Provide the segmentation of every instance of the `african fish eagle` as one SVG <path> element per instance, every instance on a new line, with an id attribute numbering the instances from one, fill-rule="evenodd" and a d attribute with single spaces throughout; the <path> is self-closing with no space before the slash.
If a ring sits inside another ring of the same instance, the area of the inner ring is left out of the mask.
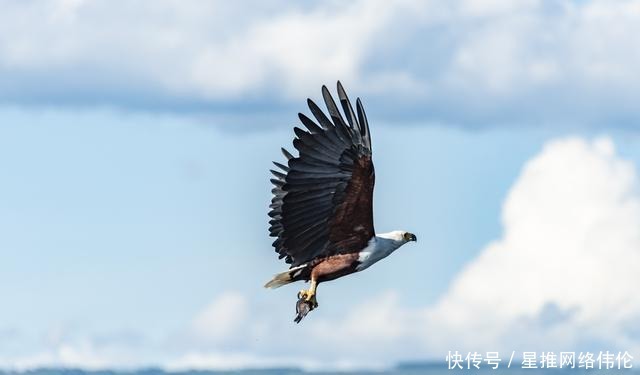
<path id="1" fill-rule="evenodd" d="M 297 281 L 310 281 L 310 288 L 298 293 L 297 314 L 294 321 L 298 323 L 310 311 L 317 308 L 316 290 L 319 283 L 336 279 L 349 274 L 361 271 L 389 255 L 407 242 L 416 241 L 415 234 L 399 230 L 376 235 L 374 231 L 372 205 L 375 178 L 369 125 L 361 101 L 357 99 L 355 113 L 342 85 L 338 81 L 337 86 L 338 96 L 347 121 L 345 121 L 326 86 L 322 86 L 322 95 L 328 111 L 329 117 L 309 98 L 307 103 L 316 121 L 299 112 L 298 117 L 307 130 L 295 127 L 293 145 L 300 155 L 296 157 L 282 147 L 282 152 L 287 160 L 286 164 L 274 162 L 279 170 L 272 170 L 273 196 L 270 208 L 270 236 L 278 238 L 272 243 L 280 259 L 285 258 L 291 269 L 276 275 L 264 287 L 275 288 Z"/>

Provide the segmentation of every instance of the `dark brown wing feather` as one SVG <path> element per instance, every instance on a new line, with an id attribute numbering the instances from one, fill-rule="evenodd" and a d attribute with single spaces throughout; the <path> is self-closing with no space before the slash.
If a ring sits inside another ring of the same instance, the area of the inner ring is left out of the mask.
<path id="1" fill-rule="evenodd" d="M 318 123 L 299 113 L 299 118 L 308 131 L 295 127 L 294 147 L 298 150 L 299 156 L 295 157 L 283 148 L 283 153 L 288 160 L 287 165 L 273 162 L 281 171 L 272 171 L 275 178 L 270 181 L 274 184 L 270 215 L 270 235 L 277 238 L 273 244 L 277 253 L 294 267 L 315 259 L 337 254 L 358 252 L 363 249 L 374 235 L 372 204 L 375 177 L 371 154 L 371 143 L 369 129 L 363 107 L 358 98 L 355 113 L 342 86 L 338 81 L 338 96 L 348 122 L 345 122 L 328 90 L 323 86 L 322 93 L 330 117 L 325 115 L 313 101 L 308 100 L 309 107 Z"/>

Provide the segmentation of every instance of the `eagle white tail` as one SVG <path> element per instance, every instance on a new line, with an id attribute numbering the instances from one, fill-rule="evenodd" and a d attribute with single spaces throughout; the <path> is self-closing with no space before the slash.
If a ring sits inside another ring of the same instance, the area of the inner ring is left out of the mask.
<path id="1" fill-rule="evenodd" d="M 293 281 L 290 275 L 290 271 L 286 271 L 275 275 L 272 280 L 271 280 L 264 285 L 265 288 L 269 288 L 274 289 L 290 283 L 293 282 Z"/>
<path id="2" fill-rule="evenodd" d="M 274 275 L 273 279 L 268 282 L 263 286 L 266 288 L 274 289 L 293 282 L 298 281 L 294 278 L 300 275 L 302 269 L 306 268 L 306 264 L 300 266 L 292 268 L 286 271 Z"/>

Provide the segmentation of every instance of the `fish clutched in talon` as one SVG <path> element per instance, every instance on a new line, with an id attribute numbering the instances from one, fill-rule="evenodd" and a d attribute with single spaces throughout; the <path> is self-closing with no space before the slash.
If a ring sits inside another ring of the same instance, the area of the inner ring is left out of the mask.
<path id="1" fill-rule="evenodd" d="M 317 308 L 318 304 L 314 295 L 310 297 L 306 290 L 301 290 L 298 294 L 298 300 L 296 303 L 296 316 L 294 320 L 295 323 L 299 323 L 309 312 Z"/>
<path id="2" fill-rule="evenodd" d="M 296 317 L 294 320 L 294 322 L 298 323 L 311 311 L 318 307 L 316 296 L 316 291 L 317 283 L 312 280 L 310 290 L 304 290 L 299 291 L 297 296 L 298 300 L 296 304 Z"/>
<path id="3" fill-rule="evenodd" d="M 298 281 L 310 281 L 310 289 L 299 292 L 294 322 L 299 323 L 308 313 L 319 307 L 316 298 L 318 284 L 364 270 L 392 253 L 405 244 L 418 240 L 411 232 L 397 230 L 392 232 L 376 234 L 373 225 L 373 193 L 375 178 L 369 125 L 360 98 L 356 102 L 355 111 L 342 85 L 339 81 L 337 85 L 338 96 L 345 118 L 327 88 L 322 86 L 322 96 L 327 108 L 327 115 L 310 98 L 307 103 L 315 121 L 303 114 L 297 115 L 307 130 L 296 127 L 293 145 L 298 151 L 297 157 L 282 148 L 286 164 L 274 162 L 278 170 L 272 170 L 273 196 L 270 208 L 270 236 L 276 237 L 273 245 L 280 258 L 290 265 L 289 269 L 276 275 L 264 285 L 268 288 L 276 288 Z M 404 200 L 399 200 L 400 204 L 406 206 Z"/>

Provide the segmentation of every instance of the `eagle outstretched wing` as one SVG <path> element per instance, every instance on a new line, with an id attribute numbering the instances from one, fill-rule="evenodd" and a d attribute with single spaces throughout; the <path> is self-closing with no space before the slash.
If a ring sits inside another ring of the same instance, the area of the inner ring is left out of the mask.
<path id="1" fill-rule="evenodd" d="M 369 127 L 361 101 L 357 99 L 355 113 L 340 81 L 337 85 L 339 99 L 348 123 L 346 123 L 327 88 L 323 85 L 322 93 L 330 118 L 309 98 L 308 105 L 317 123 L 300 112 L 298 116 L 308 131 L 295 127 L 294 147 L 298 150 L 299 156 L 295 157 L 286 150 L 281 149 L 287 160 L 287 165 L 273 162 L 281 171 L 271 170 L 275 178 L 270 180 L 275 186 L 272 191 L 274 195 L 270 208 L 270 235 L 277 238 L 273 244 L 277 253 L 294 267 L 316 259 L 338 254 L 360 252 L 374 235 L 372 204 L 375 177 L 373 163 Z"/>

